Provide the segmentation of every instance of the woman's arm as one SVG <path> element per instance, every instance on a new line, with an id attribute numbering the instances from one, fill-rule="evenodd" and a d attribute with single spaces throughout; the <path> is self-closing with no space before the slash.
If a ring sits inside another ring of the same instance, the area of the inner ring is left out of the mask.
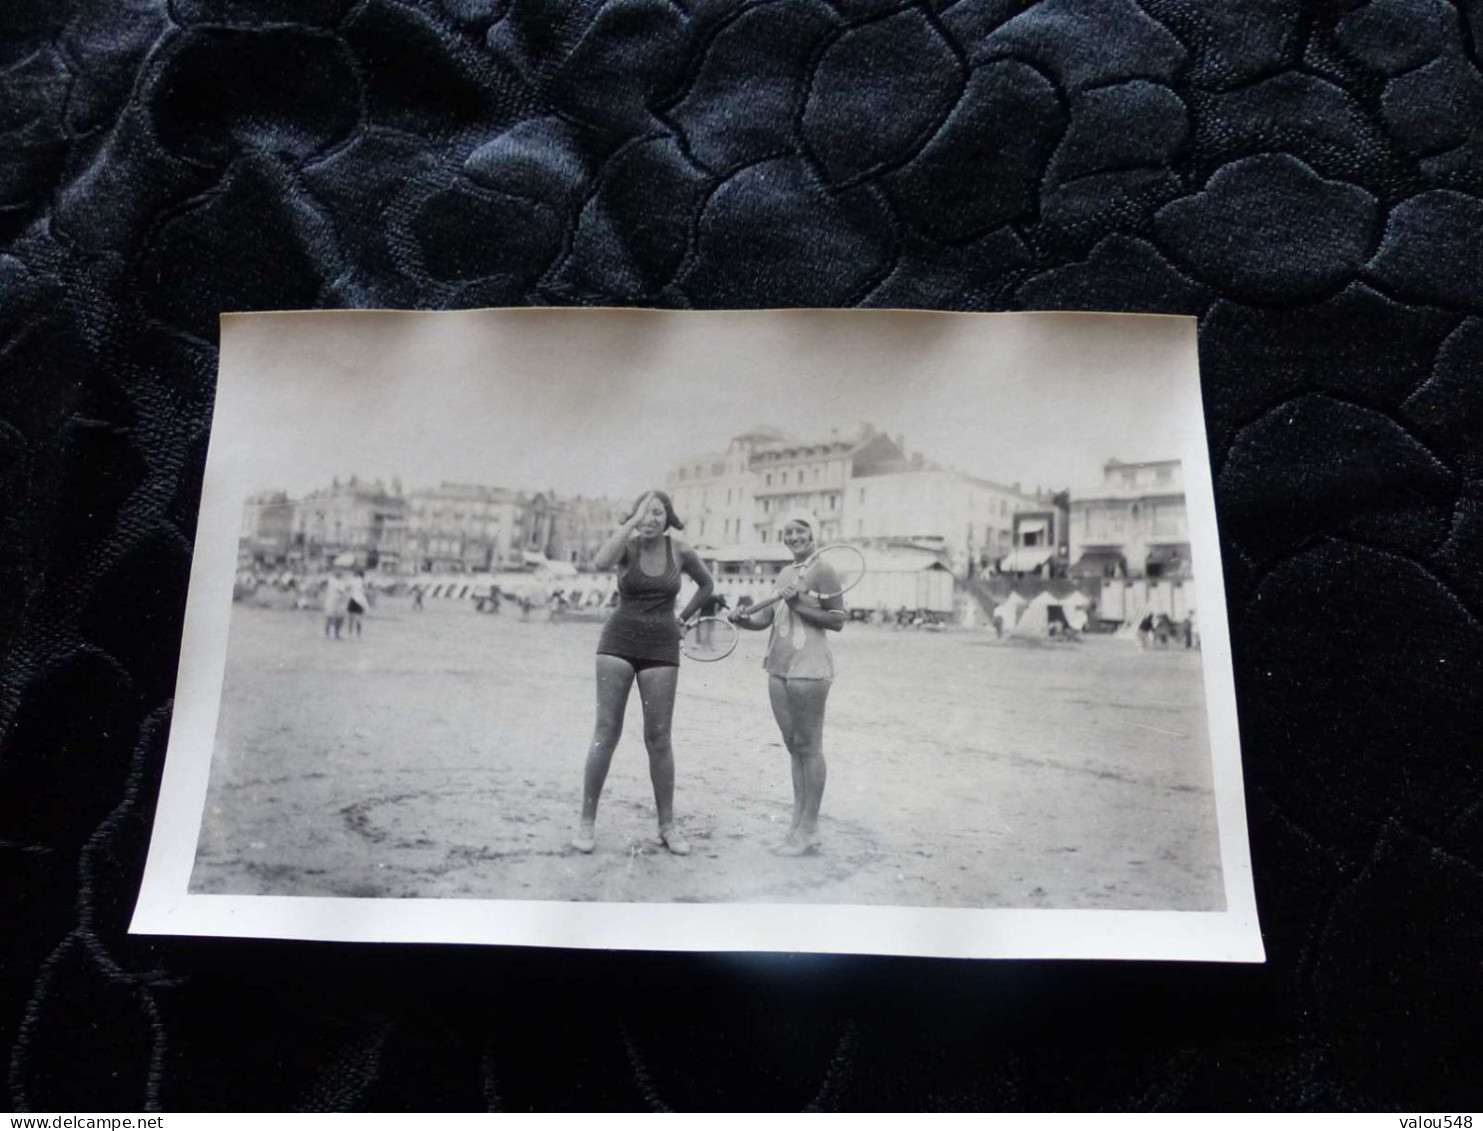
<path id="1" fill-rule="evenodd" d="M 754 616 L 750 611 L 751 607 L 739 607 L 729 615 L 728 620 L 739 628 L 751 631 L 765 630 L 771 626 L 775 617 L 776 605 L 770 605 L 758 611 Z"/>
<path id="2" fill-rule="evenodd" d="M 679 559 L 682 570 L 696 583 L 697 590 L 680 615 L 680 620 L 687 623 L 708 600 L 714 591 L 714 580 L 694 549 L 683 543 L 677 543 Z"/>
<path id="3" fill-rule="evenodd" d="M 595 569 L 605 571 L 613 568 L 622 561 L 626 553 L 629 541 L 648 504 L 647 496 L 633 513 L 595 553 L 592 564 Z"/>
<path id="4" fill-rule="evenodd" d="M 797 617 L 805 622 L 829 631 L 840 632 L 848 619 L 841 598 L 835 597 L 827 599 L 822 606 L 803 604 L 797 597 L 788 602 L 790 608 Z"/>
<path id="5" fill-rule="evenodd" d="M 804 622 L 829 631 L 839 632 L 843 628 L 847 618 L 842 597 L 838 595 L 823 599 L 819 604 L 807 604 L 802 601 L 798 582 L 786 588 L 786 600 L 791 610 Z M 817 571 L 809 581 L 821 591 L 828 592 L 839 585 L 835 572 L 824 562 L 815 567 Z"/>

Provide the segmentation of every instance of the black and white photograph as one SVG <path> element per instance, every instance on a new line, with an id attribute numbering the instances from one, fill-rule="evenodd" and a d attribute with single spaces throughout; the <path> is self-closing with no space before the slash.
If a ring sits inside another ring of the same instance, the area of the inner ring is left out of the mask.
<path id="1" fill-rule="evenodd" d="M 834 951 L 944 955 L 1262 960 L 1248 856 L 1228 637 L 1192 319 L 1147 316 L 521 310 L 423 314 L 372 312 L 224 316 L 219 380 L 166 773 L 136 932 L 665 949 Z"/>

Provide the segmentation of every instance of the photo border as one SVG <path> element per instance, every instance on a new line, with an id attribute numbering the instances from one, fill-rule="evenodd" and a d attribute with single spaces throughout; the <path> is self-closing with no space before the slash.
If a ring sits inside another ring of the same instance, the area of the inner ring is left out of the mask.
<path id="1" fill-rule="evenodd" d="M 144 935 L 218 936 L 329 941 L 484 944 L 619 950 L 836 953 L 964 958 L 1036 958 L 1264 962 L 1252 877 L 1227 610 L 1199 373 L 1196 320 L 1189 316 L 1059 312 L 984 314 L 918 311 L 798 310 L 691 312 L 598 309 L 650 319 L 851 318 L 1052 319 L 1172 319 L 1185 324 L 1180 345 L 1191 379 L 1178 388 L 1185 493 L 1202 643 L 1201 662 L 1226 910 L 1217 912 L 936 908 L 844 904 L 630 903 L 410 898 L 347 898 L 192 894 L 188 888 L 204 814 L 226 664 L 241 505 L 249 490 L 250 451 L 228 451 L 215 426 L 210 437 L 183 630 L 182 649 L 164 771 L 144 876 L 129 932 Z M 229 418 L 233 383 L 251 378 L 233 370 L 232 328 L 245 320 L 305 317 L 455 319 L 492 311 L 314 311 L 223 315 L 215 421 Z M 540 334 L 542 319 L 582 317 L 569 307 L 493 311 L 531 321 L 530 333 Z"/>

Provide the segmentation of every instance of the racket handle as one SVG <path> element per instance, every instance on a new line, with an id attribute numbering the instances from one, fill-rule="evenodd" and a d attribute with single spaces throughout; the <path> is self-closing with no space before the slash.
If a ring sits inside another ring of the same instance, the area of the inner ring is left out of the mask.
<path id="1" fill-rule="evenodd" d="M 769 608 L 783 600 L 782 595 L 775 594 L 748 606 L 747 605 L 746 614 L 749 618 L 751 614 L 758 612 L 763 611 Z"/>

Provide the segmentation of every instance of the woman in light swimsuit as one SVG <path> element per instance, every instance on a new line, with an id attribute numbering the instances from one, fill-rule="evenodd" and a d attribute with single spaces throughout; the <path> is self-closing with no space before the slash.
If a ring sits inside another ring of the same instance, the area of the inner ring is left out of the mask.
<path id="1" fill-rule="evenodd" d="M 786 840 L 774 850 L 778 855 L 801 856 L 819 847 L 818 818 L 827 772 L 823 749 L 823 729 L 827 699 L 834 675 L 833 660 L 825 633 L 842 631 L 846 618 L 843 600 L 837 596 L 821 600 L 802 589 L 801 566 L 814 551 L 818 520 L 805 511 L 789 513 L 782 530 L 783 541 L 796 560 L 780 572 L 776 587 L 783 600 L 752 616 L 747 609 L 739 609 L 728 618 L 740 627 L 755 630 L 772 628 L 763 668 L 769 673 L 769 693 L 772 709 L 790 757 L 794 800 L 792 823 Z M 828 591 L 831 577 L 810 576 L 810 585 Z"/>
<path id="2" fill-rule="evenodd" d="M 615 748 L 621 736 L 626 706 L 633 683 L 637 682 L 644 716 L 644 733 L 656 803 L 660 840 L 672 854 L 687 855 L 691 849 L 673 820 L 674 768 L 671 727 L 679 666 L 679 645 L 684 625 L 711 596 L 714 581 L 694 550 L 666 532 L 683 529 L 667 493 L 652 490 L 641 497 L 631 515 L 597 552 L 593 564 L 599 569 L 615 568 L 620 603 L 604 625 L 596 656 L 597 722 L 586 762 L 580 825 L 571 845 L 585 854 L 594 851 L 596 811 Z M 696 591 L 678 618 L 674 611 L 683 573 L 696 582 Z"/>

